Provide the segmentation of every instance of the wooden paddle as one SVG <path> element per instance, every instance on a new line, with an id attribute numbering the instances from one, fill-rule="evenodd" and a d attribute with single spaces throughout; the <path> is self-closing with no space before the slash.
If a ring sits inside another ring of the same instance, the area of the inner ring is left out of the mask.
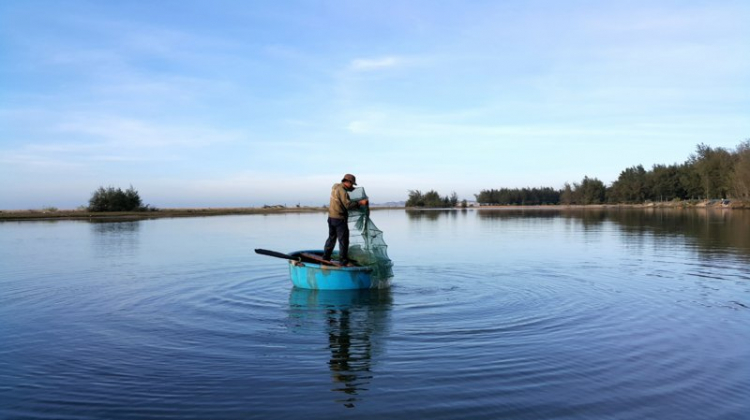
<path id="1" fill-rule="evenodd" d="M 262 249 L 255 249 L 255 252 L 258 254 L 280 258 L 295 261 L 300 261 L 303 259 L 299 257 L 294 257 L 290 255 L 274 251 Z M 345 266 L 336 262 L 325 260 L 321 257 L 317 255 L 308 253 L 301 253 L 300 256 L 318 263 L 328 265 L 339 267 Z"/>
<path id="2" fill-rule="evenodd" d="M 255 249 L 255 252 L 258 254 L 269 256 L 296 261 L 300 261 L 300 258 L 274 251 L 262 249 Z"/>
<path id="3" fill-rule="evenodd" d="M 309 259 L 322 264 L 335 266 L 338 267 L 344 267 L 344 265 L 337 262 L 326 260 L 319 256 L 314 254 L 306 253 L 301 253 L 300 255 L 305 258 Z"/>

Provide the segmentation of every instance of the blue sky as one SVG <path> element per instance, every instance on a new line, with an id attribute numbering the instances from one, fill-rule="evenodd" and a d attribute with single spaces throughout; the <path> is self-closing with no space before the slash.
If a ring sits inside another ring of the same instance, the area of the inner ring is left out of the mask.
<path id="1" fill-rule="evenodd" d="M 698 143 L 733 149 L 750 134 L 750 1 L 730 1 L 74 1 L 0 1 L 0 209 L 83 206 L 97 186 L 136 187 L 144 201 L 158 207 L 258 206 L 269 203 L 325 205 L 331 185 L 348 172 L 356 174 L 374 202 L 405 200 L 409 189 L 430 190 L 470 199 L 483 188 L 546 186 L 559 188 L 589 175 L 610 184 L 628 166 L 684 162 Z"/>

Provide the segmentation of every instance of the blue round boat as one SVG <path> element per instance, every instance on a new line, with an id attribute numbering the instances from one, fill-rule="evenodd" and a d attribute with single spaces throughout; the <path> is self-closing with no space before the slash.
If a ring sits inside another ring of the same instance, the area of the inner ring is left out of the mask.
<path id="1" fill-rule="evenodd" d="M 300 261 L 301 254 L 322 254 L 321 250 L 312 250 L 308 251 L 299 251 L 288 254 L 298 259 L 289 261 L 290 276 L 294 286 L 303 289 L 328 290 L 380 289 L 390 286 L 390 279 L 378 279 L 373 277 L 373 267 L 366 266 L 340 267 L 305 261 Z"/>

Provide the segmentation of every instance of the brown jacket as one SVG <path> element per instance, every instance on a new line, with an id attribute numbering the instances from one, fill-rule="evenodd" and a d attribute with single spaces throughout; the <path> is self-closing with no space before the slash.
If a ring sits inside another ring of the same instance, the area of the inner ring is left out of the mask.
<path id="1" fill-rule="evenodd" d="M 343 184 L 344 183 L 337 183 L 332 186 L 329 208 L 329 217 L 337 219 L 346 219 L 348 216 L 348 211 L 359 207 L 358 203 L 350 200 L 349 196 Z"/>

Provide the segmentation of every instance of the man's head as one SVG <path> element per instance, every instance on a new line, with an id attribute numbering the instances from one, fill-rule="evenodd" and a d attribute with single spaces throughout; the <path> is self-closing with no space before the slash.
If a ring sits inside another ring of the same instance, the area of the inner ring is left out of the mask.
<path id="1" fill-rule="evenodd" d="M 346 188 L 351 189 L 352 189 L 354 185 L 357 185 L 355 176 L 351 174 L 347 174 L 343 177 L 341 182 L 345 185 Z"/>

